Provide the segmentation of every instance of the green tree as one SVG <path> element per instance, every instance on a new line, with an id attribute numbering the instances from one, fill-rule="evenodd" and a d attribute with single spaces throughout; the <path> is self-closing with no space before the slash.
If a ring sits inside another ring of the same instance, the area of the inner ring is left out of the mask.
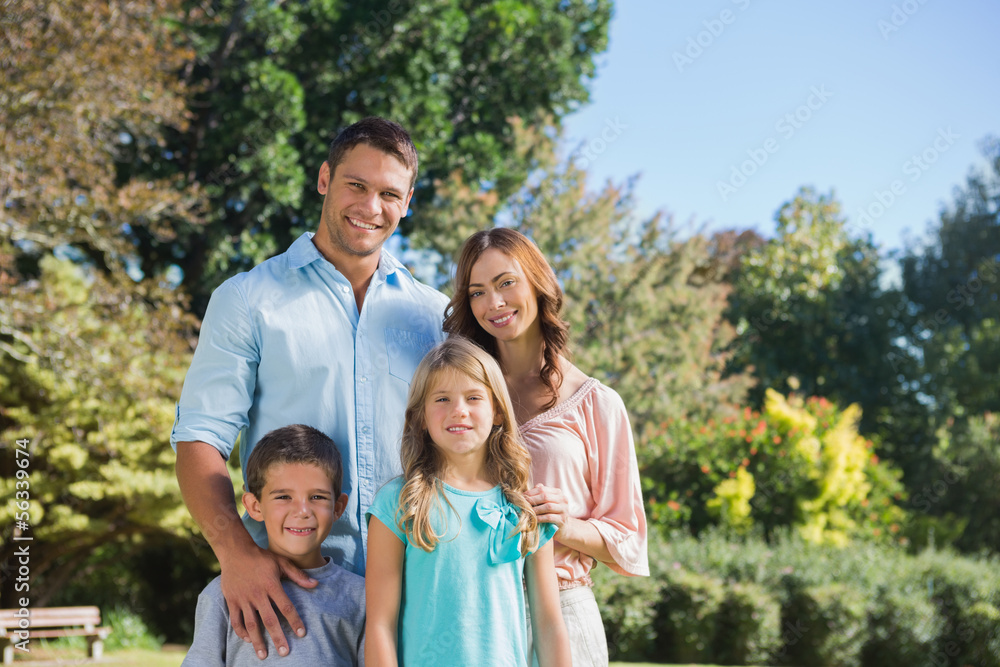
<path id="1" fill-rule="evenodd" d="M 6 3 L 0 29 L 0 53 L 4 59 L 0 89 L 0 196 L 0 311 L 0 484 L 6 499 L 21 491 L 29 496 L 30 531 L 16 526 L 9 502 L 3 509 L 1 562 L 7 568 L 16 543 L 10 539 L 15 529 L 32 536 L 32 603 L 43 604 L 75 573 L 75 568 L 104 544 L 129 554 L 151 535 L 189 536 L 191 525 L 173 477 L 173 455 L 165 444 L 173 414 L 172 404 L 191 354 L 193 321 L 165 274 L 150 274 L 140 282 L 129 276 L 136 255 L 123 230 L 166 235 L 174 218 L 196 225 L 201 204 L 197 188 L 181 189 L 176 178 L 124 178 L 117 168 L 123 143 L 162 144 L 162 126 L 185 127 L 185 93 L 175 74 L 188 56 L 167 24 L 179 7 L 171 0 L 73 3 L 21 0 Z M 13 578 L 3 577 L 3 606 L 10 606 Z M 17 465 L 17 456 L 31 464 L 25 469 Z"/>
<path id="2" fill-rule="evenodd" d="M 983 142 L 983 152 L 989 163 L 989 172 L 970 174 L 965 188 L 956 192 L 954 203 L 942 212 L 927 246 L 908 249 L 901 262 L 904 290 L 911 309 L 908 336 L 920 366 L 911 376 L 931 404 L 938 426 L 951 415 L 960 418 L 1000 410 L 1000 392 L 996 381 L 1000 372 L 1000 207 L 1000 139 Z"/>
<path id="3" fill-rule="evenodd" d="M 908 374 L 912 358 L 898 342 L 906 307 L 898 292 L 881 284 L 883 274 L 878 251 L 871 239 L 850 239 L 837 201 L 831 197 L 803 187 L 793 200 L 783 205 L 777 213 L 775 237 L 744 253 L 732 274 L 733 290 L 729 315 L 739 334 L 731 367 L 738 370 L 752 367 L 759 384 L 752 394 L 752 405 L 761 406 L 765 387 L 785 388 L 792 377 L 803 395 L 822 395 L 842 403 L 858 403 L 864 412 L 861 431 L 883 435 L 883 446 L 889 455 L 897 456 L 903 443 L 893 437 L 898 435 L 900 415 L 915 409 L 913 396 L 901 378 Z"/>
<path id="4" fill-rule="evenodd" d="M 447 0 L 391 0 L 368 3 L 339 2 L 277 3 L 266 0 L 215 0 L 209 3 L 187 2 L 183 24 L 191 37 L 196 56 L 185 65 L 181 75 L 191 91 L 191 125 L 169 137 L 166 147 L 134 144 L 128 167 L 132 173 L 181 175 L 188 184 L 202 186 L 211 201 L 208 224 L 197 228 L 178 223 L 171 234 L 152 235 L 139 229 L 133 236 L 145 274 L 157 273 L 176 263 L 198 314 L 214 287 L 233 272 L 246 269 L 287 246 L 295 235 L 315 227 L 321 199 L 315 194 L 315 177 L 328 143 L 339 129 L 369 114 L 388 116 L 410 128 L 423 162 L 412 215 L 404 220 L 403 233 L 440 224 L 423 206 L 434 199 L 434 186 L 458 170 L 466 184 L 496 191 L 501 200 L 521 184 L 529 167 L 515 158 L 511 115 L 533 123 L 548 115 L 558 119 L 587 100 L 587 83 L 594 73 L 594 56 L 606 48 L 611 0 Z"/>
<path id="5" fill-rule="evenodd" d="M 997 380 L 1000 375 L 1000 153 L 1000 140 L 986 139 L 981 147 L 990 167 L 985 171 L 971 173 L 964 188 L 956 191 L 954 203 L 942 211 L 926 246 L 909 248 L 902 259 L 903 288 L 908 301 L 907 342 L 916 366 L 906 376 L 921 394 L 928 415 L 912 436 L 930 460 L 913 482 L 915 508 L 927 514 L 926 525 L 934 528 L 937 542 L 956 540 L 958 548 L 1000 550 L 995 527 L 988 518 L 996 509 L 996 480 L 992 466 L 997 440 L 994 415 L 1000 408 Z"/>
<path id="6" fill-rule="evenodd" d="M 725 351 L 734 333 L 723 317 L 728 289 L 714 277 L 708 241 L 699 234 L 683 240 L 662 213 L 643 220 L 634 215 L 630 181 L 619 187 L 609 184 L 597 194 L 585 190 L 585 174 L 571 159 L 559 161 L 554 152 L 537 151 L 539 167 L 529 183 L 508 202 L 497 218 L 530 236 L 553 265 L 565 292 L 564 316 L 571 326 L 570 345 L 576 364 L 616 389 L 629 409 L 636 433 L 642 438 L 648 427 L 670 417 L 706 418 L 742 401 L 750 379 L 740 373 L 724 379 L 722 375 L 727 359 Z M 555 133 L 542 134 L 554 142 Z"/>

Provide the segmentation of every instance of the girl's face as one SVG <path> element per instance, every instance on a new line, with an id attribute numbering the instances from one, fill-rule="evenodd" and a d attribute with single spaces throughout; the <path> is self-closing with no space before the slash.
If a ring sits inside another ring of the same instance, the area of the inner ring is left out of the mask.
<path id="1" fill-rule="evenodd" d="M 484 252 L 471 269 L 468 296 L 473 315 L 484 330 L 501 341 L 513 340 L 527 332 L 538 329 L 538 300 L 536 292 L 516 260 L 494 247 Z"/>
<path id="2" fill-rule="evenodd" d="M 424 417 L 427 430 L 435 445 L 445 458 L 452 462 L 475 460 L 485 456 L 485 444 L 494 424 L 500 421 L 494 409 L 491 393 L 488 387 L 458 370 L 447 369 L 437 373 L 424 400 Z"/>

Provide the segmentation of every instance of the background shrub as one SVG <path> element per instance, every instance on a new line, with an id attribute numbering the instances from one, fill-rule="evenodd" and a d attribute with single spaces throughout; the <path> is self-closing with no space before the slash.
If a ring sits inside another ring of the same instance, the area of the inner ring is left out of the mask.
<path id="1" fill-rule="evenodd" d="M 840 583 L 821 586 L 790 590 L 787 602 L 782 611 L 783 621 L 786 628 L 783 646 L 778 657 L 783 665 L 828 665 L 840 667 L 859 667 L 861 663 L 861 650 L 866 640 L 866 604 L 863 594 L 851 587 Z M 788 628 L 795 628 L 796 632 L 790 632 Z"/>
<path id="2" fill-rule="evenodd" d="M 862 651 L 862 664 L 866 667 L 883 667 L 887 665 L 901 664 L 916 667 L 930 667 L 934 665 L 932 655 L 940 637 L 944 625 L 935 607 L 926 597 L 926 591 L 905 591 L 883 587 L 878 592 L 868 613 L 868 640 Z"/>
<path id="3" fill-rule="evenodd" d="M 720 609 L 715 638 L 713 643 L 715 660 L 721 664 L 732 665 L 770 664 L 770 660 L 779 650 L 782 644 L 781 629 L 781 607 L 779 601 L 762 586 L 752 583 L 735 582 L 726 587 L 725 598 Z"/>

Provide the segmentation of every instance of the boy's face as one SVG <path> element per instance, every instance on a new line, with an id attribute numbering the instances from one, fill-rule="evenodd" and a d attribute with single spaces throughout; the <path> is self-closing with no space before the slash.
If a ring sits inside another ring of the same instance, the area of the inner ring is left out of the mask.
<path id="1" fill-rule="evenodd" d="M 301 569 L 320 567 L 325 563 L 319 549 L 334 523 L 344 511 L 348 497 L 345 493 L 335 498 L 332 483 L 327 473 L 317 466 L 303 463 L 286 463 L 272 466 L 266 475 L 266 483 L 259 499 L 249 492 L 244 494 L 243 503 L 251 517 L 265 524 L 269 551 L 288 558 Z"/>

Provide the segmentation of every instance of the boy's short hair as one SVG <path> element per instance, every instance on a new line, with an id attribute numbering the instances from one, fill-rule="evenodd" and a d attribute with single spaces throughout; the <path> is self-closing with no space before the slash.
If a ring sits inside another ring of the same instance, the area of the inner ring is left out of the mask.
<path id="1" fill-rule="evenodd" d="M 399 160 L 411 173 L 410 188 L 414 186 L 418 171 L 418 156 L 414 145 L 408 132 L 399 124 L 377 116 L 369 116 L 342 130 L 334 139 L 329 147 L 327 160 L 332 178 L 337 167 L 347 152 L 360 144 L 365 144 L 392 156 Z"/>
<path id="2" fill-rule="evenodd" d="M 324 433 L 313 427 L 301 424 L 296 424 L 279 428 L 271 431 L 261 438 L 247 460 L 246 477 L 246 489 L 259 499 L 263 491 L 269 470 L 277 464 L 311 464 L 320 468 L 330 477 L 335 499 L 340 496 L 342 481 L 342 463 L 340 454 L 333 440 Z"/>

